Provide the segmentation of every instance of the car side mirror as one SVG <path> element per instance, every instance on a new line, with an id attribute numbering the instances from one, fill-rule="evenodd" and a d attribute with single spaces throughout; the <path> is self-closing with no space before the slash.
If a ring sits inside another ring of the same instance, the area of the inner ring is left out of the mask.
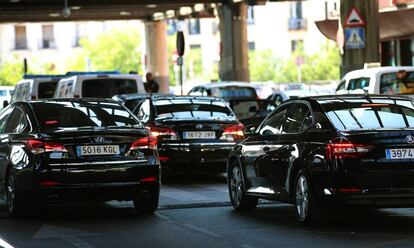
<path id="1" fill-rule="evenodd" d="M 3 103 L 3 108 L 7 107 L 9 104 L 10 103 L 6 100 L 4 100 Z"/>

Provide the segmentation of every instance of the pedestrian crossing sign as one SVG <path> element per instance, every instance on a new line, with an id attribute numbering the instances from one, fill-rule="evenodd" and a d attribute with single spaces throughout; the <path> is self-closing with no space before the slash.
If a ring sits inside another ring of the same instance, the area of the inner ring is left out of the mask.
<path id="1" fill-rule="evenodd" d="M 345 31 L 345 48 L 348 49 L 361 49 L 365 48 L 365 28 L 361 27 L 357 27 L 359 28 L 346 28 Z"/>

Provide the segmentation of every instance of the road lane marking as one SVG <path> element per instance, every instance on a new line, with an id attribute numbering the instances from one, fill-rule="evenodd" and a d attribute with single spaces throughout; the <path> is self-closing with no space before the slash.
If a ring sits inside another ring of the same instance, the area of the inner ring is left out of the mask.
<path id="1" fill-rule="evenodd" d="M 93 248 L 95 247 L 91 245 L 86 242 L 79 239 L 78 237 L 98 236 L 100 234 L 91 233 L 74 229 L 67 228 L 63 227 L 48 225 L 43 225 L 39 230 L 33 237 L 35 239 L 41 239 L 60 238 L 78 248 Z"/>
<path id="2" fill-rule="evenodd" d="M 224 237 L 220 234 L 218 234 L 205 229 L 200 227 L 198 227 L 192 224 L 184 224 L 184 226 L 186 226 L 188 228 L 202 233 L 213 237 L 215 238 L 219 238 Z"/>
<path id="3" fill-rule="evenodd" d="M 13 246 L 0 236 L 0 247 L 7 248 L 14 248 Z"/>

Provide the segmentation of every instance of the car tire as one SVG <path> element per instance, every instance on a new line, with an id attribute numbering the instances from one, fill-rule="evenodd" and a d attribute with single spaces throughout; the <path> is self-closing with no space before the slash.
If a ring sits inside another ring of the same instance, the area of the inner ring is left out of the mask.
<path id="1" fill-rule="evenodd" d="M 230 200 L 232 205 L 235 210 L 243 212 L 247 212 L 252 211 L 257 207 L 258 201 L 257 197 L 247 195 L 245 191 L 245 186 L 242 173 L 241 168 L 237 161 L 233 161 L 230 165 L 227 172 L 228 184 Z"/>
<path id="2" fill-rule="evenodd" d="M 300 170 L 296 177 L 295 184 L 295 198 L 294 200 L 295 204 L 296 216 L 298 220 L 301 224 L 309 226 L 313 226 L 319 224 L 321 221 L 322 216 L 322 212 L 317 200 L 313 192 L 311 182 L 308 175 L 305 170 Z"/>
<path id="3" fill-rule="evenodd" d="M 151 197 L 149 198 L 142 198 L 133 201 L 136 211 L 140 214 L 152 214 L 157 210 L 159 201 L 159 197 Z"/>
<path id="4" fill-rule="evenodd" d="M 20 198 L 20 195 L 17 194 L 16 185 L 16 179 L 13 173 L 8 173 L 6 181 L 6 201 L 7 205 L 8 213 L 11 218 L 17 218 L 22 217 L 25 204 L 24 203 Z"/>

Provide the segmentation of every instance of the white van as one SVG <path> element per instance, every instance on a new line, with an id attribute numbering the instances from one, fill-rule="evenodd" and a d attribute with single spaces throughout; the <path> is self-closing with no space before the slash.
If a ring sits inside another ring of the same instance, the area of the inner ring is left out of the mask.
<path id="1" fill-rule="evenodd" d="M 56 86 L 58 82 L 63 76 L 61 75 L 25 75 L 23 80 L 21 80 L 16 84 L 15 89 L 11 98 L 11 103 L 18 101 L 27 101 L 40 99 L 47 98 L 52 98 L 54 95 Z"/>
<path id="2" fill-rule="evenodd" d="M 370 94 L 381 94 L 392 95 L 399 94 L 414 95 L 414 67 L 410 66 L 400 66 L 396 67 L 382 67 L 366 68 L 349 72 L 342 79 L 336 90 L 336 94 L 362 94 L 366 92 Z"/>
<path id="3" fill-rule="evenodd" d="M 0 86 L 0 103 L 2 103 L 4 105 L 6 101 L 6 105 L 10 102 L 13 91 L 15 87 L 11 86 Z"/>
<path id="4" fill-rule="evenodd" d="M 83 73 L 81 74 L 61 79 L 58 83 L 54 96 L 56 98 L 81 98 L 85 97 L 98 98 L 112 98 L 112 96 L 119 94 L 142 93 L 146 93 L 141 77 L 136 74 L 91 74 Z"/>

